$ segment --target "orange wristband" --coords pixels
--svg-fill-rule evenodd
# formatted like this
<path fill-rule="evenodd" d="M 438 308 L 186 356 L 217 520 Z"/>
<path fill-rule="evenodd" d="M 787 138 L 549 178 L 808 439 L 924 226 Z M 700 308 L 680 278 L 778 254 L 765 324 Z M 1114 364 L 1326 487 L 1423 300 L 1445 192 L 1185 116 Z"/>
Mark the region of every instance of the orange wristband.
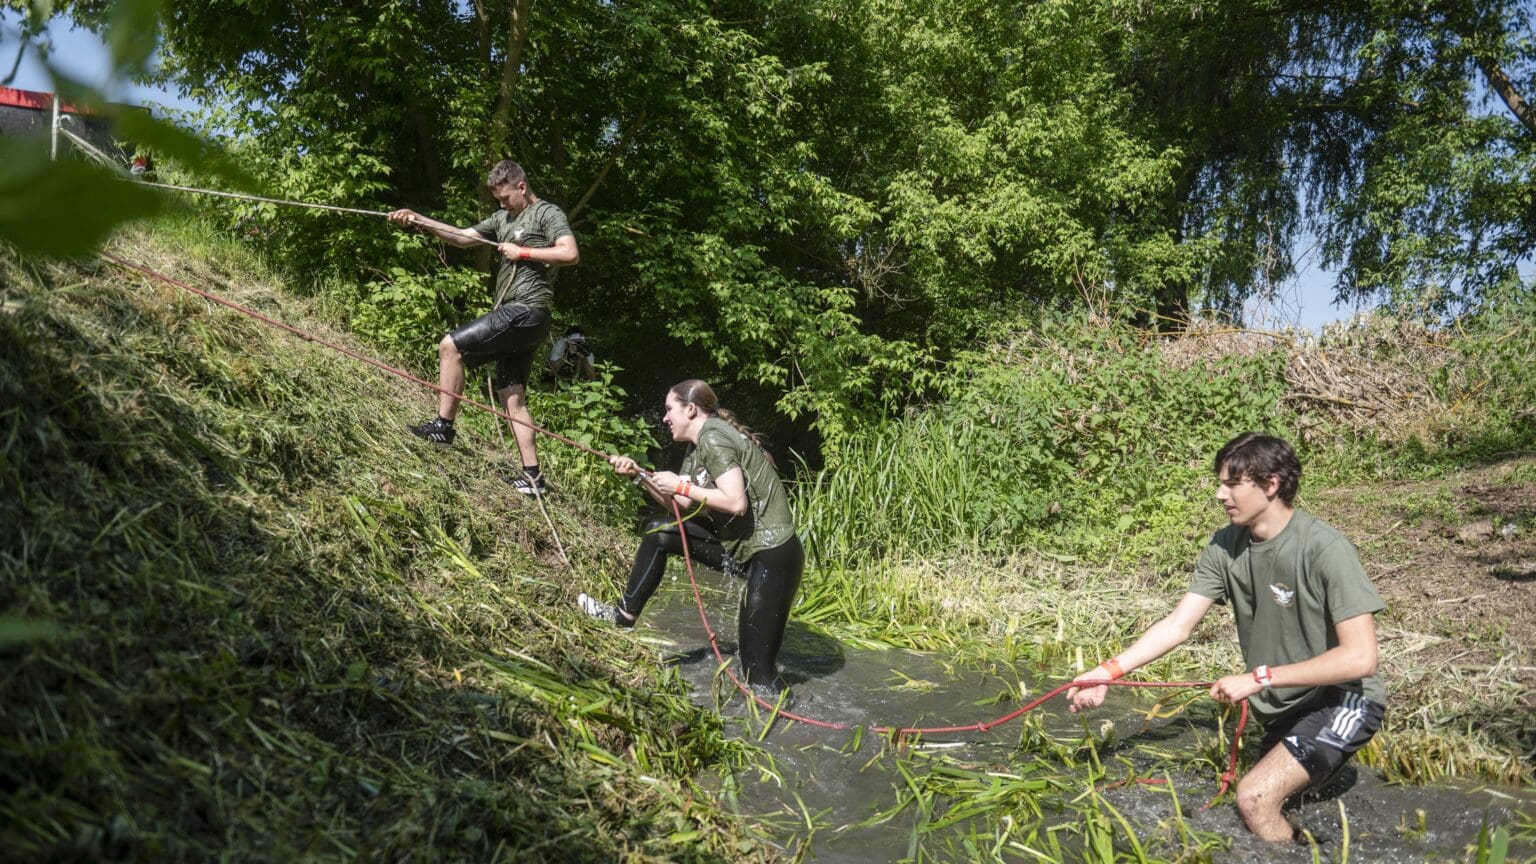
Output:
<path fill-rule="evenodd" d="M 531 248 L 524 246 L 520 248 L 518 256 L 520 260 L 527 260 L 531 259 Z"/>
<path fill-rule="evenodd" d="M 680 480 L 675 489 L 674 493 L 679 496 L 691 499 L 691 484 L 686 480 Z"/>
<path fill-rule="evenodd" d="M 1098 665 L 1110 673 L 1110 680 L 1117 680 L 1123 677 L 1125 673 L 1117 658 L 1112 657 L 1102 662 Z"/>

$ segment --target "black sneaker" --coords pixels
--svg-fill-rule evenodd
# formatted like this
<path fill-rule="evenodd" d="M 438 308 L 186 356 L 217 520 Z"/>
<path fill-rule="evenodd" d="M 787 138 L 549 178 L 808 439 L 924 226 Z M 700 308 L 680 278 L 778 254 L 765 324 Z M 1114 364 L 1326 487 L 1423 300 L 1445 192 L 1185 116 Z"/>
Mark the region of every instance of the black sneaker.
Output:
<path fill-rule="evenodd" d="M 453 424 L 435 416 L 430 420 L 420 424 L 406 427 L 411 433 L 425 440 L 446 445 L 451 445 L 456 437 L 456 430 Z"/>
<path fill-rule="evenodd" d="M 542 495 L 548 490 L 542 473 L 534 478 L 523 472 L 508 480 L 515 491 L 525 495 Z"/>

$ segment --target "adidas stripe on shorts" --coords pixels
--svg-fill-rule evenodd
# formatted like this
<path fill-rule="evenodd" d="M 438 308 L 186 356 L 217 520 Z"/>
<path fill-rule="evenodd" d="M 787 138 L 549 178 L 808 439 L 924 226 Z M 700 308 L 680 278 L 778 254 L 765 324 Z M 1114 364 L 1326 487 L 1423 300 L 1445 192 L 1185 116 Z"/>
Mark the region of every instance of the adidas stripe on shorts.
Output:
<path fill-rule="evenodd" d="M 1281 742 L 1308 773 L 1311 782 L 1314 786 L 1332 776 L 1350 756 L 1366 744 L 1379 729 L 1384 718 L 1385 706 L 1366 698 L 1359 693 L 1328 686 L 1318 698 L 1308 703 L 1293 714 L 1268 724 L 1261 748 L 1264 754 Z"/>

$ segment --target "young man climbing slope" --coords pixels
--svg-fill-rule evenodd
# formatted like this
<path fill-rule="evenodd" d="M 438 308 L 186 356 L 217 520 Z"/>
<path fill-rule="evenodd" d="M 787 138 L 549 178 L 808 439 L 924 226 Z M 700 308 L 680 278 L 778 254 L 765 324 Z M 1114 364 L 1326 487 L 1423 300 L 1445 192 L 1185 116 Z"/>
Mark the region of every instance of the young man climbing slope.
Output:
<path fill-rule="evenodd" d="M 393 211 L 388 218 L 397 225 L 421 228 L 452 245 L 466 247 L 479 244 L 482 238 L 496 242 L 501 261 L 496 276 L 496 294 L 492 311 L 444 336 L 439 344 L 439 386 L 453 394 L 462 393 L 467 369 L 496 360 L 495 384 L 497 399 L 518 422 L 511 423 L 522 461 L 524 475 L 512 483 L 522 494 L 540 494 L 545 487 L 537 456 L 536 438 L 526 400 L 526 386 L 535 351 L 548 331 L 553 294 L 549 271 L 554 266 L 573 266 L 579 263 L 579 248 L 564 213 L 555 205 L 537 197 L 529 187 L 524 169 L 516 162 L 504 159 L 491 169 L 486 184 L 501 209 L 471 228 L 457 228 L 405 209 Z M 456 434 L 453 424 L 460 403 L 452 395 L 440 394 L 438 416 L 408 429 L 415 435 L 435 443 L 452 444 Z"/>
<path fill-rule="evenodd" d="M 1211 697 L 1231 704 L 1245 698 L 1265 729 L 1260 761 L 1237 784 L 1237 806 L 1247 827 L 1264 840 L 1284 842 L 1295 835 L 1281 808 L 1289 796 L 1323 782 L 1376 733 L 1384 716 L 1386 694 L 1377 670 L 1377 643 L 1373 615 L 1386 608 L 1364 572 L 1353 544 L 1331 527 L 1293 506 L 1302 470 L 1293 449 L 1280 438 L 1246 432 L 1226 444 L 1216 455 L 1217 496 L 1231 524 L 1216 533 L 1199 557 L 1192 585 L 1172 613 L 1148 629 L 1131 647 L 1077 680 L 1113 680 L 1158 658 L 1187 640 L 1214 603 L 1232 606 L 1246 671 L 1223 677 L 1211 687 Z M 1070 689 L 1067 694 L 1073 712 L 1102 704 L 1107 686 Z"/>

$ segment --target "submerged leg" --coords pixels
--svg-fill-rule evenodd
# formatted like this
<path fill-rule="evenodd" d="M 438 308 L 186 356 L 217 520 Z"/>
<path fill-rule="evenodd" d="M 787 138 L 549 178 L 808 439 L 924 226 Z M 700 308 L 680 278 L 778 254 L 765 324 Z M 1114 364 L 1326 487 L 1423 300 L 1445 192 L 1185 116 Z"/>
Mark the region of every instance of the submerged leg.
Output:
<path fill-rule="evenodd" d="M 776 665 L 776 657 L 782 645 L 789 615 L 803 572 L 804 552 L 798 537 L 792 537 L 789 541 L 776 548 L 761 551 L 752 557 L 748 565 L 747 585 L 739 615 L 739 653 L 748 683 L 777 690 L 783 687 Z"/>
<path fill-rule="evenodd" d="M 1284 746 L 1275 746 L 1242 778 L 1237 787 L 1237 805 L 1244 822 L 1254 834 L 1264 840 L 1274 842 L 1293 840 L 1294 828 L 1282 813 L 1282 806 L 1288 797 L 1306 787 L 1310 781 L 1309 773 Z"/>

